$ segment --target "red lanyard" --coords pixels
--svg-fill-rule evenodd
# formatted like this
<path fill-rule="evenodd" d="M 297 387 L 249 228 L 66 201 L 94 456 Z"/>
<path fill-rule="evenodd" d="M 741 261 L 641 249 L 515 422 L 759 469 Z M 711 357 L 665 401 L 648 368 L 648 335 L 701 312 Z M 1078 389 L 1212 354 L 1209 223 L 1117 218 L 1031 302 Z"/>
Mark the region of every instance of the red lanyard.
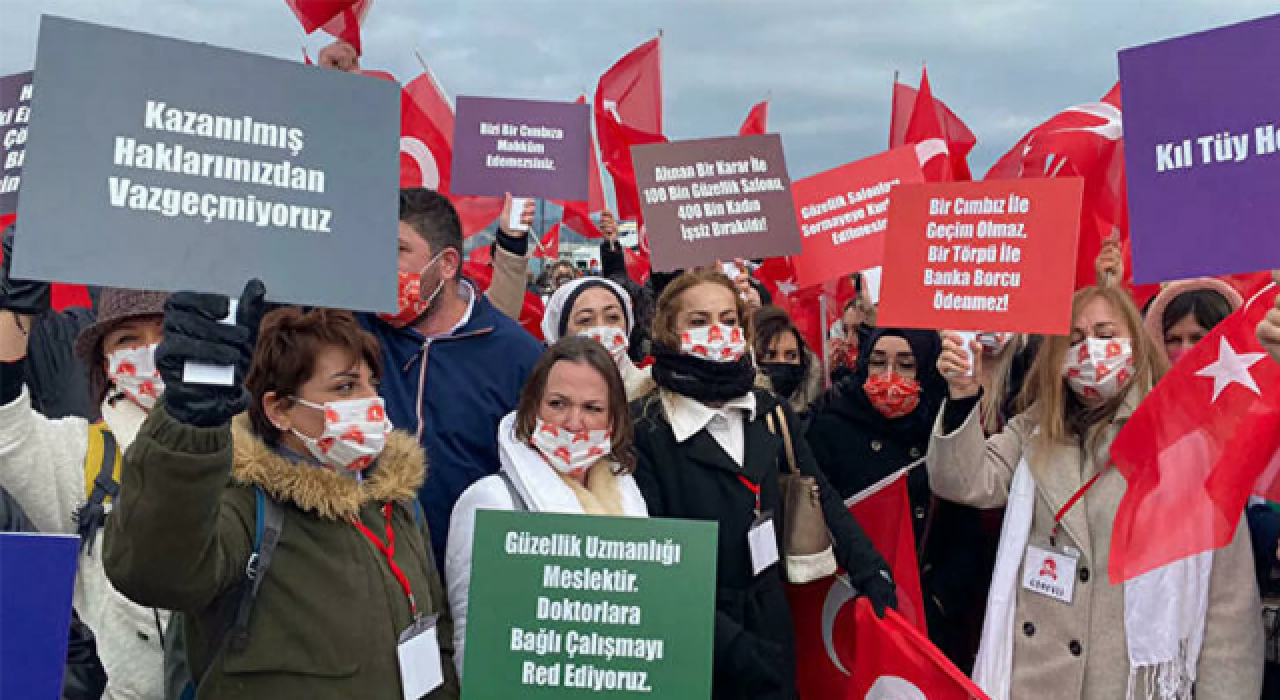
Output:
<path fill-rule="evenodd" d="M 743 475 L 739 474 L 738 477 L 741 482 L 752 492 L 755 497 L 755 512 L 757 516 L 760 514 L 761 498 L 761 490 L 759 485 L 753 483 Z"/>
<path fill-rule="evenodd" d="M 1094 475 L 1078 490 L 1073 494 L 1055 514 L 1055 523 L 1050 538 L 1050 542 L 1051 546 L 1056 546 L 1056 542 L 1057 536 L 1061 529 L 1061 523 L 1067 514 L 1083 497 L 1088 490 L 1094 486 L 1099 479 L 1107 470 L 1109 466 Z"/>
<path fill-rule="evenodd" d="M 395 547 L 395 536 L 392 522 L 393 504 L 389 502 L 384 505 L 383 512 L 386 523 L 386 544 L 380 540 L 362 523 L 358 520 L 353 520 L 354 525 L 387 559 L 392 574 L 399 583 L 406 595 L 414 618 L 418 618 L 418 607 L 407 577 L 394 559 Z"/>

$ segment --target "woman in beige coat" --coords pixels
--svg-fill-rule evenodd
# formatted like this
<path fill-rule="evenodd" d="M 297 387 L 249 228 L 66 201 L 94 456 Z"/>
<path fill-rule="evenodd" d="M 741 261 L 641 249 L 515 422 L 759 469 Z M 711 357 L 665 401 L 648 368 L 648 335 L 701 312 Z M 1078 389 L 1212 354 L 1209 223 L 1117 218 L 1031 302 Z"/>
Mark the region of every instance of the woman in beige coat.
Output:
<path fill-rule="evenodd" d="M 1025 395 L 1030 409 L 1011 420 L 1003 431 L 985 440 L 976 407 L 982 393 L 968 357 L 981 358 L 977 342 L 966 353 L 957 334 L 946 334 L 938 368 L 949 381 L 949 396 L 931 439 L 927 460 L 931 484 L 937 496 L 980 508 L 1007 507 L 974 678 L 994 700 L 1033 698 L 1052 700 L 1147 698 L 1258 699 L 1261 690 L 1262 636 L 1249 542 L 1243 522 L 1230 546 L 1180 561 L 1122 585 L 1112 585 L 1107 576 L 1111 530 L 1126 484 L 1119 471 L 1109 468 L 1109 450 L 1116 433 L 1165 370 L 1166 362 L 1144 330 L 1139 313 L 1125 292 L 1112 288 L 1087 288 L 1074 297 L 1072 335 L 1047 338 L 1029 377 Z"/>

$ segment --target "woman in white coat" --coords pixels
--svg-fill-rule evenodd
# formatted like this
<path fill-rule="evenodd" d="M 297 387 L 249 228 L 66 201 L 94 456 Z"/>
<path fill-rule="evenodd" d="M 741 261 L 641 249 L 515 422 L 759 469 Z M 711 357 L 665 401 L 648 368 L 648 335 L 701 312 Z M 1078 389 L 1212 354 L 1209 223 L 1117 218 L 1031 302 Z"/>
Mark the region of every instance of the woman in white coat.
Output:
<path fill-rule="evenodd" d="M 1248 536 L 1242 518 L 1235 539 L 1223 549 L 1190 557 L 1116 586 L 1107 577 L 1113 523 L 1127 484 L 1121 474 L 1110 466 L 1110 446 L 1121 426 L 1162 375 L 1167 362 L 1144 330 L 1139 312 L 1126 292 L 1115 288 L 1086 288 L 1074 296 L 1071 336 L 1047 337 L 1028 378 L 1024 396 L 1030 409 L 1010 420 L 1002 431 L 985 439 L 977 408 L 982 392 L 969 357 L 956 334 L 946 334 L 938 367 L 949 382 L 949 394 L 931 440 L 926 462 L 932 487 L 939 497 L 981 508 L 1007 506 L 974 678 L 993 700 L 1036 698 L 1044 700 L 1140 699 L 1255 700 L 1262 690 L 1262 632 Z M 974 341 L 968 351 L 980 359 L 981 347 Z"/>
<path fill-rule="evenodd" d="M 596 340 L 572 335 L 552 345 L 535 366 L 523 390 L 516 410 L 501 421 L 498 436 L 501 464 L 499 472 L 474 483 L 461 496 L 452 513 L 445 563 L 446 589 L 454 621 L 455 662 L 462 676 L 475 520 L 478 510 L 529 511 L 533 512 L 648 517 L 645 502 L 632 476 L 636 461 L 631 449 L 633 426 L 621 380 L 610 356 Z"/>
<path fill-rule="evenodd" d="M 573 335 L 584 335 L 598 340 L 609 353 L 617 367 L 625 387 L 628 401 L 648 395 L 655 388 L 650 369 L 637 368 L 628 355 L 629 340 L 635 325 L 632 301 L 629 295 L 621 286 L 609 279 L 598 277 L 585 277 L 568 282 L 557 289 L 548 301 L 542 324 L 543 336 L 548 344 L 553 344 L 561 338 Z"/>

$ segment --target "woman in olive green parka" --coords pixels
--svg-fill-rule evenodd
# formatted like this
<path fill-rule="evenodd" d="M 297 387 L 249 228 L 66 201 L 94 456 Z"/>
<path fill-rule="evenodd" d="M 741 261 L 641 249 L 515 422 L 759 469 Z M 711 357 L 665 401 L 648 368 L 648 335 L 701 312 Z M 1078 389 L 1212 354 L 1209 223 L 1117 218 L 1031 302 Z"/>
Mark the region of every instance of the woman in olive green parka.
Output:
<path fill-rule="evenodd" d="M 415 497 L 426 473 L 423 453 L 411 436 L 391 431 L 375 389 L 380 370 L 377 344 L 346 312 L 285 308 L 266 315 L 251 369 L 245 369 L 262 298 L 252 282 L 240 304 L 238 326 L 217 323 L 228 311 L 226 298 L 185 293 L 173 295 L 166 307 L 166 334 L 156 358 L 167 389 L 125 458 L 121 492 L 106 534 L 106 570 L 115 587 L 137 602 L 185 613 L 185 644 L 199 700 L 278 698 L 400 700 L 403 696 L 397 649 L 402 634 L 418 620 L 436 619 L 435 636 L 443 682 L 423 698 L 457 698 L 458 689 L 452 656 L 452 626 Z M 235 651 L 227 638 L 254 544 L 258 488 L 284 512 L 279 540 L 252 608 L 247 644 Z M 189 361 L 237 366 L 236 382 L 247 374 L 246 389 L 183 383 L 182 367 Z M 249 405 L 248 415 L 231 418 Z"/>

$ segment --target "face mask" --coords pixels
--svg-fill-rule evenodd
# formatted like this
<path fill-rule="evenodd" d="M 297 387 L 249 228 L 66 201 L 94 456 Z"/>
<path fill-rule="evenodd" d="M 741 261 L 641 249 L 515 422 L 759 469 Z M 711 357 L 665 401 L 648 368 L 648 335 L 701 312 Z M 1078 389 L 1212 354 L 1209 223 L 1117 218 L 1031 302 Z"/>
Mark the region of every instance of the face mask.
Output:
<path fill-rule="evenodd" d="M 157 345 L 118 349 L 108 356 L 108 376 L 115 387 L 145 410 L 151 411 L 164 388 L 164 383 L 155 366 L 154 356 Z"/>
<path fill-rule="evenodd" d="M 717 323 L 687 330 L 681 335 L 681 350 L 686 354 L 703 359 L 718 362 L 735 362 L 741 358 L 746 350 L 745 336 L 741 327 Z"/>
<path fill-rule="evenodd" d="M 1100 338 L 1087 338 L 1068 349 L 1063 374 L 1071 388 L 1085 401 L 1106 401 L 1118 395 L 1133 375 L 1134 369 L 1131 345 L 1129 339 L 1119 338 L 1106 339 Z"/>
<path fill-rule="evenodd" d="M 920 385 L 918 381 L 901 377 L 895 374 L 890 374 L 870 376 L 863 385 L 864 391 L 873 407 L 886 418 L 893 420 L 909 415 L 920 405 Z"/>
<path fill-rule="evenodd" d="M 596 326 L 580 331 L 579 335 L 591 338 L 600 343 L 610 354 L 616 364 L 621 365 L 623 359 L 626 355 L 629 345 L 627 334 L 621 329 L 614 326 Z"/>
<path fill-rule="evenodd" d="M 580 475 L 611 451 L 611 433 L 607 430 L 594 430 L 575 433 L 551 425 L 538 418 L 531 439 L 532 446 L 537 449 L 558 472 L 572 476 Z"/>
<path fill-rule="evenodd" d="M 1170 362 L 1170 364 L 1176 364 L 1180 359 L 1186 355 L 1190 348 L 1185 344 L 1180 344 L 1174 349 L 1166 351 Z"/>
<path fill-rule="evenodd" d="M 804 366 L 797 364 L 775 362 L 759 363 L 760 368 L 769 378 L 775 393 L 782 398 L 789 398 L 794 394 L 805 378 Z"/>
<path fill-rule="evenodd" d="M 318 461 L 337 472 L 357 475 L 373 463 L 385 446 L 387 435 L 393 427 L 386 417 L 383 398 L 375 398 L 333 401 L 320 405 L 298 398 L 300 404 L 323 412 L 325 427 L 320 437 L 312 438 L 292 429 L 293 434 L 299 438 Z"/>
<path fill-rule="evenodd" d="M 999 354 L 1010 341 L 1013 337 L 1013 333 L 983 332 L 977 334 L 976 338 L 979 343 L 985 350 L 991 354 Z"/>
<path fill-rule="evenodd" d="M 379 318 L 396 328 L 403 328 L 411 324 L 426 313 L 432 303 L 443 287 L 443 279 L 429 298 L 424 300 L 421 296 L 421 280 L 426 271 L 440 259 L 439 253 L 417 274 L 402 271 L 398 271 L 398 311 L 394 314 L 378 314 Z"/>

